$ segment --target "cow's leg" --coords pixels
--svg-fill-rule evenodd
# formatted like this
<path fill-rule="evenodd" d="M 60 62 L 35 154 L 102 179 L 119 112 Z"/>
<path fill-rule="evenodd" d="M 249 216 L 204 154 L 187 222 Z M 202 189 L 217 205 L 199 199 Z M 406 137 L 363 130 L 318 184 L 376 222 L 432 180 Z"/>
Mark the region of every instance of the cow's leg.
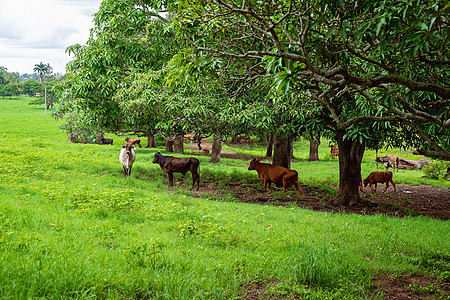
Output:
<path fill-rule="evenodd" d="M 123 167 L 123 177 L 126 177 L 127 175 L 127 170 L 124 164 Z"/>
<path fill-rule="evenodd" d="M 386 186 L 383 192 L 384 194 L 389 186 L 389 181 L 386 181 Z"/>
<path fill-rule="evenodd" d="M 131 165 L 128 169 L 128 176 L 132 175 L 131 174 L 131 171 L 132 167 Z"/>
<path fill-rule="evenodd" d="M 394 188 L 394 192 L 396 193 L 396 187 L 394 182 L 392 181 L 394 180 L 389 181 L 391 182 Z"/>
<path fill-rule="evenodd" d="M 271 181 L 267 179 L 264 179 L 264 186 L 268 192 L 270 191 L 270 187 Z"/>
<path fill-rule="evenodd" d="M 174 185 L 173 180 L 173 172 L 169 171 L 168 174 L 169 181 L 169 185 L 172 186 Z"/>
<path fill-rule="evenodd" d="M 197 187 L 196 189 L 198 192 L 199 188 L 199 174 L 195 171 L 191 171 L 193 183 L 192 182 L 192 186 L 191 190 L 194 189 L 195 183 L 197 183 Z"/>
<path fill-rule="evenodd" d="M 304 198 L 305 196 L 305 194 L 301 186 L 298 182 L 295 182 L 293 183 L 296 188 L 297 194 L 299 197 L 300 195 L 300 191 L 302 194 Z"/>

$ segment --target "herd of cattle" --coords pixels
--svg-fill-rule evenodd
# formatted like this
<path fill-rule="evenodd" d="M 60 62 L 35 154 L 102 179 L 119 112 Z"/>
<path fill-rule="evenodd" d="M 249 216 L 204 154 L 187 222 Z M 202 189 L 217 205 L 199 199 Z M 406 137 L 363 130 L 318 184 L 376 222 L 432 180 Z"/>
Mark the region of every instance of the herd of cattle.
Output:
<path fill-rule="evenodd" d="M 285 192 L 294 186 L 298 196 L 305 194 L 298 180 L 298 172 L 281 166 L 261 163 L 261 159 L 252 159 L 247 170 L 257 170 L 258 178 L 263 182 L 265 190 L 270 191 L 270 186 L 272 182 L 278 187 L 284 187 L 283 192 Z M 173 173 L 180 173 L 184 175 L 191 171 L 193 181 L 191 191 L 197 183 L 196 191 L 199 191 L 199 180 L 200 182 L 199 167 L 200 163 L 198 159 L 193 157 L 181 158 L 170 156 L 165 156 L 158 152 L 154 155 L 153 163 L 159 165 L 161 169 L 167 174 L 170 186 L 174 186 Z M 363 180 L 361 175 L 360 184 L 360 191 L 363 192 L 362 185 L 367 186 L 367 184 L 372 191 L 376 192 L 378 182 L 387 184 L 383 192 L 384 194 L 391 183 L 396 193 L 396 188 L 393 179 L 393 173 L 387 170 L 391 167 L 398 170 L 398 161 L 399 159 L 397 155 L 392 155 L 383 157 L 377 157 L 376 162 L 383 163 L 386 167 L 386 171 L 379 171 L 370 173 L 368 177 Z M 119 159 L 123 167 L 123 177 L 130 176 L 131 172 L 132 166 L 136 158 L 135 152 L 136 148 L 134 145 L 141 147 L 140 143 L 140 139 L 126 137 L 124 141 L 128 142 L 121 148 Z M 339 155 L 339 149 L 333 145 L 330 144 L 332 159 Z M 104 143 L 113 144 L 112 140 L 105 139 Z"/>

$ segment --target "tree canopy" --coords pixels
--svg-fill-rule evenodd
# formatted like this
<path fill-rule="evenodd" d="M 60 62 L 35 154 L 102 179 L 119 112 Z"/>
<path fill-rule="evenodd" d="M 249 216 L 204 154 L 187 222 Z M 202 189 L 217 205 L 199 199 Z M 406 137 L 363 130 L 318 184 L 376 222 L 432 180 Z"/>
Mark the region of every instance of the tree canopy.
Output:
<path fill-rule="evenodd" d="M 449 6 L 441 1 L 405 1 L 393 3 L 389 1 L 331 1 L 327 0 L 311 1 L 209 1 L 195 0 L 191 1 L 180 1 L 181 8 L 176 19 L 178 28 L 197 50 L 215 57 L 227 59 L 236 65 L 250 65 L 238 80 L 250 80 L 270 74 L 274 77 L 274 87 L 279 94 L 291 90 L 307 94 L 298 105 L 303 106 L 313 101 L 327 112 L 323 115 L 339 128 L 349 131 L 358 124 L 367 124 L 377 128 L 376 122 L 389 122 L 399 127 L 394 130 L 395 135 L 399 130 L 418 146 L 422 147 L 421 152 L 429 156 L 450 160 L 449 130 L 450 126 L 450 109 L 448 16 Z M 384 137 L 386 141 L 402 143 L 401 139 Z M 365 138 L 359 129 L 353 137 Z"/>

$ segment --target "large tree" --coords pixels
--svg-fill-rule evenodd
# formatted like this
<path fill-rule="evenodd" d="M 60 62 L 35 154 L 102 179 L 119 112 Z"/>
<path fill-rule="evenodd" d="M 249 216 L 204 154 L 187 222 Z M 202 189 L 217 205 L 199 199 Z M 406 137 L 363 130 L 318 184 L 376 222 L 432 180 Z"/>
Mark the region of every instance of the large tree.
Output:
<path fill-rule="evenodd" d="M 82 121 L 77 124 L 85 124 L 89 126 L 95 126 L 100 131 L 113 132 L 124 135 L 130 133 L 153 136 L 154 132 L 155 120 L 151 115 L 157 108 L 154 104 L 163 105 L 163 103 L 136 101 L 130 97 L 124 97 L 120 91 L 125 91 L 136 81 L 141 81 L 150 73 L 161 69 L 178 49 L 172 33 L 164 25 L 167 21 L 164 7 L 168 1 L 156 1 L 125 0 L 115 1 L 105 0 L 101 5 L 94 18 L 94 27 L 91 31 L 91 36 L 85 45 L 75 45 L 68 47 L 67 51 L 76 58 L 67 65 L 68 74 L 66 79 L 59 89 L 63 96 L 62 109 L 63 113 L 76 113 Z M 156 91 L 161 87 L 157 87 L 152 91 Z"/>
<path fill-rule="evenodd" d="M 177 19 L 179 29 L 198 51 L 214 57 L 221 57 L 229 60 L 229 65 L 247 65 L 252 72 L 242 72 L 238 80 L 243 83 L 268 74 L 274 76 L 274 87 L 280 94 L 292 90 L 309 93 L 298 105 L 303 106 L 314 102 L 321 107 L 326 127 L 332 130 L 340 149 L 340 189 L 336 201 L 342 204 L 352 204 L 360 201 L 357 189 L 360 177 L 360 164 L 367 140 L 372 144 L 379 144 L 373 134 L 379 123 L 386 127 L 396 127 L 391 131 L 385 130 L 379 131 L 381 141 L 402 142 L 394 137 L 398 132 L 397 128 L 403 127 L 402 134 L 409 137 L 408 143 L 421 147 L 421 153 L 437 158 L 450 159 L 449 131 L 450 125 L 449 47 L 448 28 L 449 8 L 441 0 L 423 1 L 408 0 L 397 2 L 376 0 L 358 1 L 335 1 L 327 0 L 305 1 L 273 1 L 243 0 L 239 1 L 205 0 L 180 1 L 180 13 Z"/>

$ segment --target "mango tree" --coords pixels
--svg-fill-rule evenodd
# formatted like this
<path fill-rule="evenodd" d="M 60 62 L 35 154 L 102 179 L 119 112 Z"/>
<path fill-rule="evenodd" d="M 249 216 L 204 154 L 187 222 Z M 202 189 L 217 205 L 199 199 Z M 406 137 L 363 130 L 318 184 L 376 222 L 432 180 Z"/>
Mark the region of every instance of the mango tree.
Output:
<path fill-rule="evenodd" d="M 279 93 L 285 93 L 291 90 L 300 91 L 309 95 L 298 106 L 308 105 L 312 102 L 321 107 L 326 127 L 333 131 L 340 149 L 340 186 L 336 202 L 345 205 L 359 203 L 358 187 L 361 171 L 360 167 L 366 141 L 376 144 L 373 128 L 378 128 L 376 124 L 381 123 L 386 127 L 405 127 L 411 132 L 410 137 L 423 153 L 432 157 L 450 159 L 449 129 L 450 125 L 449 49 L 448 26 L 449 6 L 438 0 L 420 2 L 410 0 L 394 3 L 385 0 L 359 1 L 335 1 L 327 0 L 305 1 L 276 1 L 242 0 L 238 1 L 206 0 L 179 1 L 180 11 L 176 21 L 181 32 L 200 53 L 214 57 L 223 57 L 236 65 L 243 64 L 255 66 L 252 73 L 242 73 L 238 81 L 243 82 L 270 75 L 274 77 L 274 88 Z M 395 136 L 398 132 L 395 128 L 391 131 L 383 130 L 381 140 L 389 141 L 388 136 Z M 272 68 L 274 61 L 281 61 L 278 68 Z"/>
<path fill-rule="evenodd" d="M 61 111 L 67 113 L 76 113 L 82 124 L 89 126 L 95 126 L 100 131 L 113 132 L 124 135 L 128 133 L 148 135 L 150 139 L 155 132 L 154 126 L 158 121 L 152 113 L 157 109 L 154 102 L 137 102 L 129 97 L 124 97 L 120 91 L 129 88 L 135 80 L 139 81 L 148 72 L 157 71 L 168 61 L 177 50 L 178 46 L 171 32 L 165 29 L 166 13 L 163 8 L 167 1 L 156 2 L 152 1 L 122 0 L 120 1 L 103 1 L 94 18 L 94 27 L 91 31 L 91 35 L 85 45 L 78 44 L 68 47 L 67 51 L 76 58 L 67 65 L 68 74 L 63 84 L 58 87 L 63 97 Z M 157 106 L 164 106 L 159 101 Z"/>

